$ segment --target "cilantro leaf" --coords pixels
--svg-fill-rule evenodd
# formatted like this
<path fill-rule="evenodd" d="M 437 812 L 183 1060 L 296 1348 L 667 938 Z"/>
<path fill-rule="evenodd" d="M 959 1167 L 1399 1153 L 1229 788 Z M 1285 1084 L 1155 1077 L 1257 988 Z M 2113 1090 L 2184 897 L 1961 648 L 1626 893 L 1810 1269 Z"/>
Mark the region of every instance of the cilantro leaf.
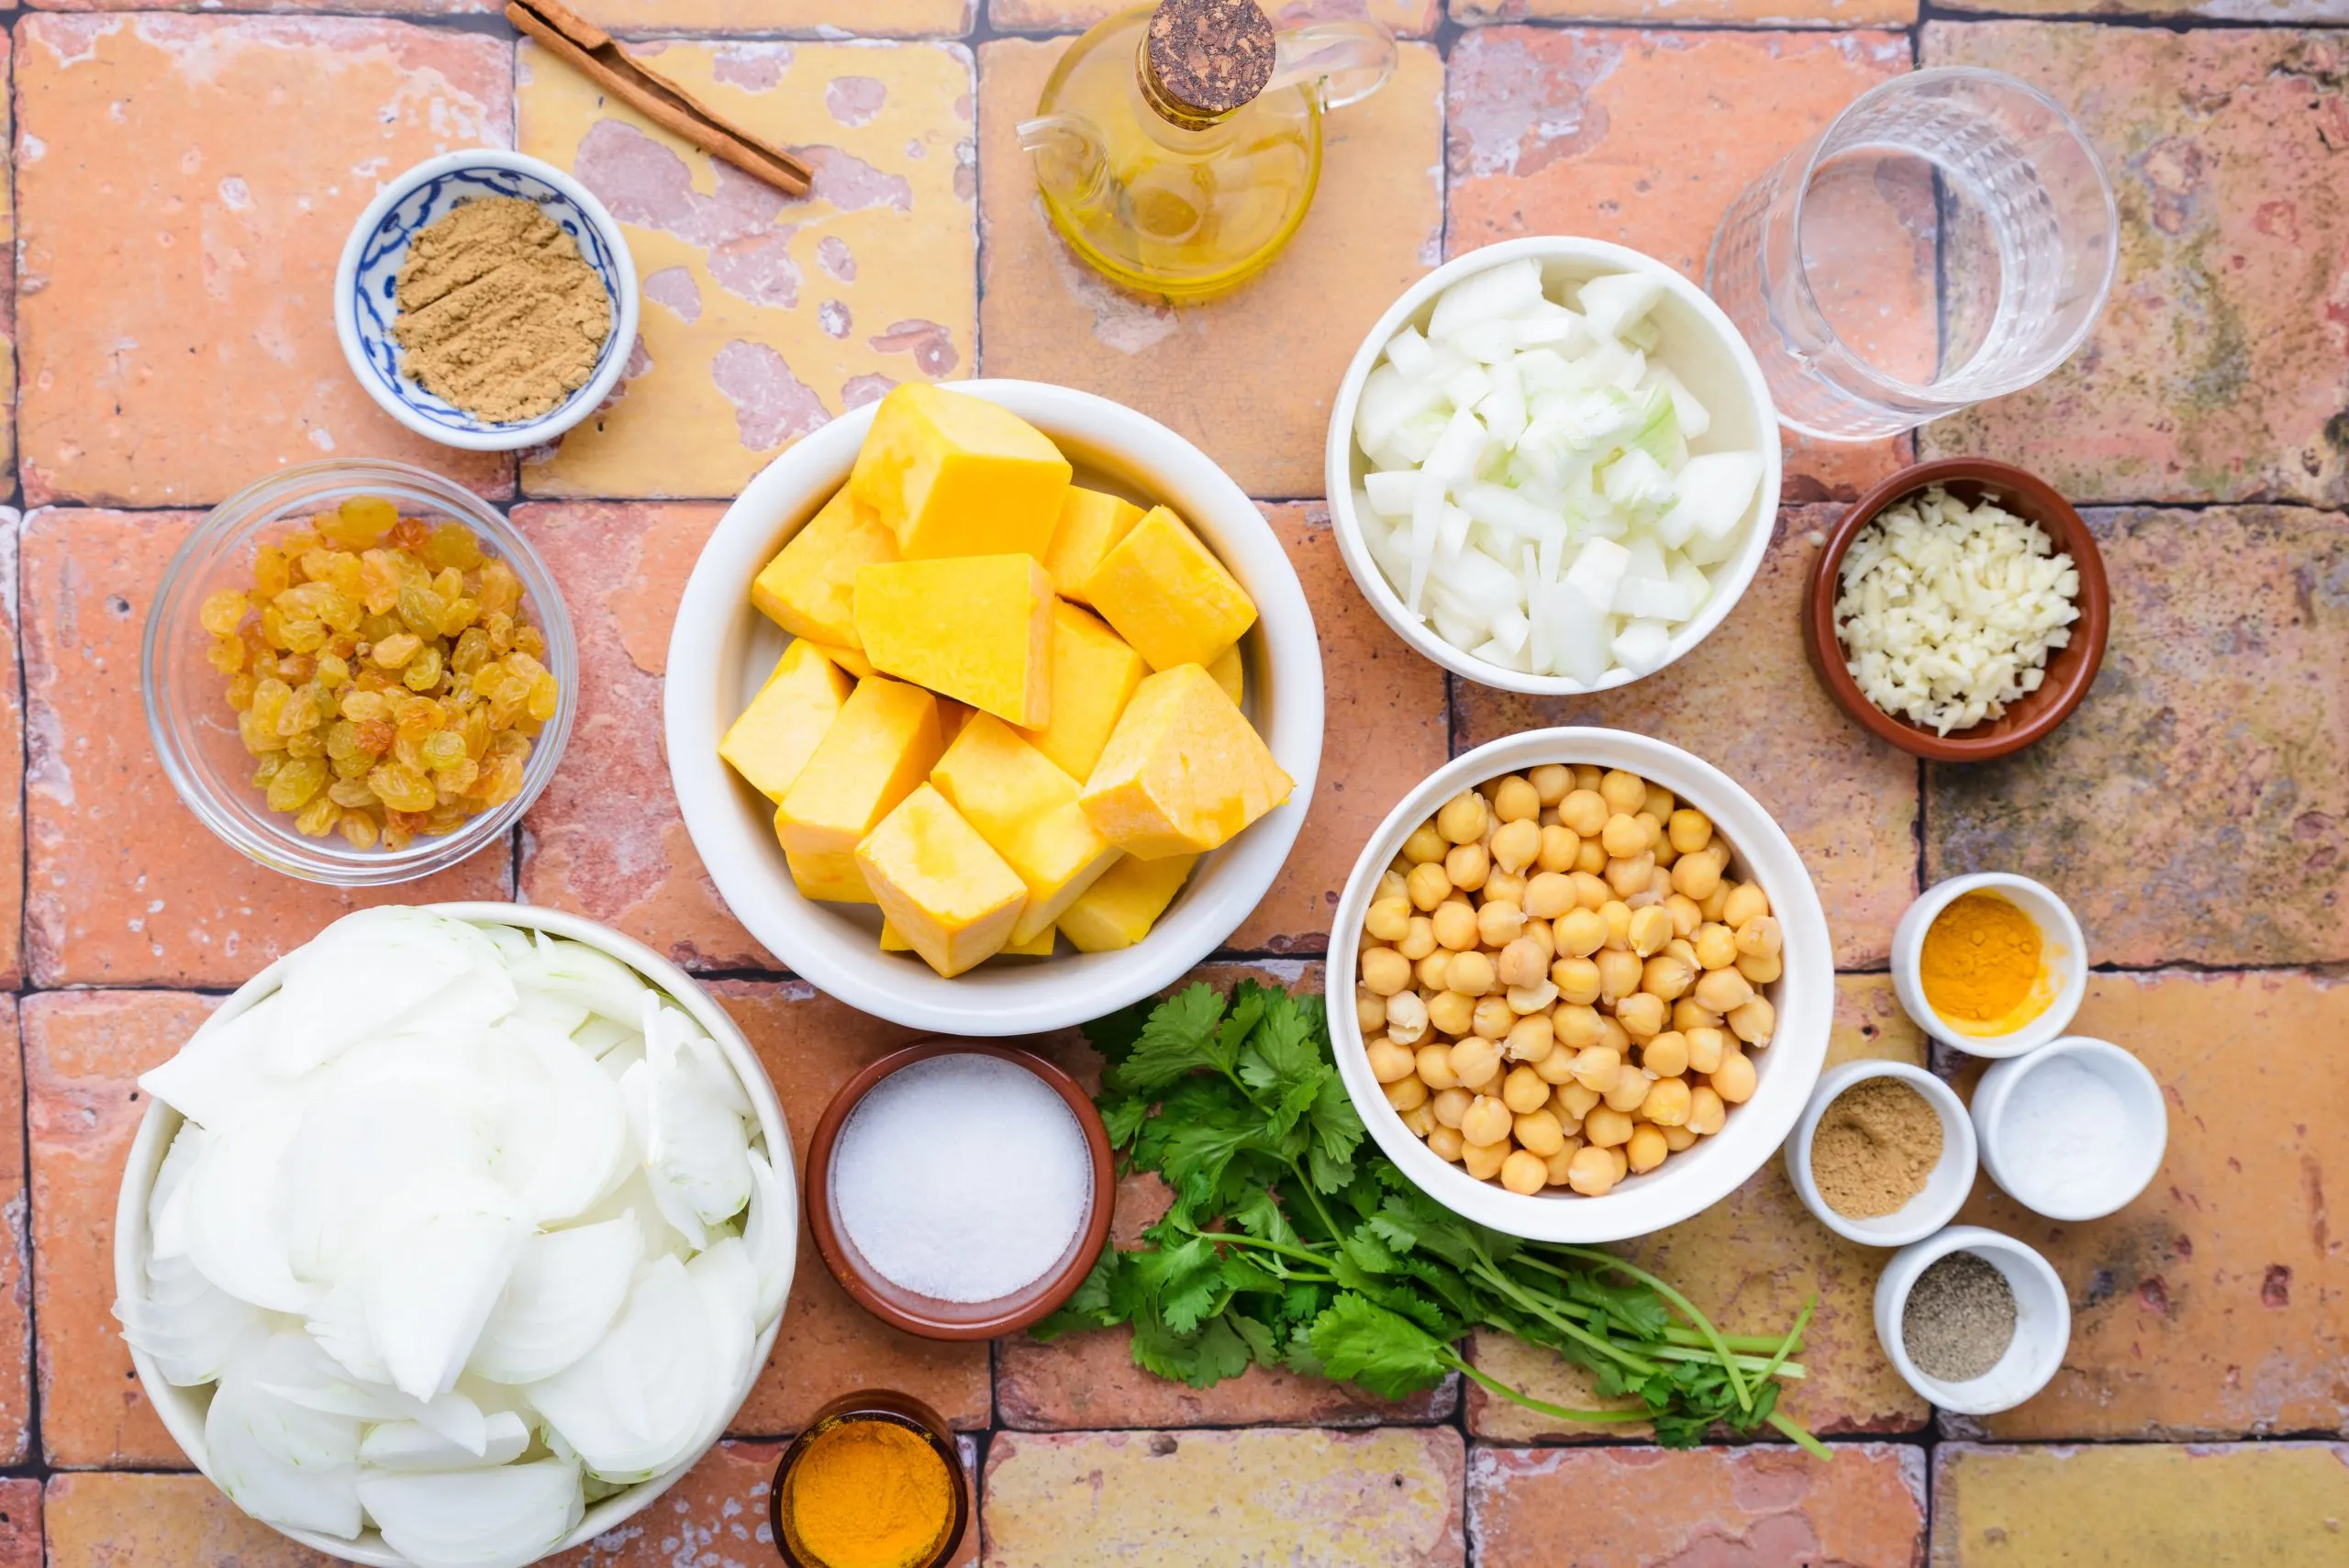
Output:
<path fill-rule="evenodd" d="M 1107 1246 L 1070 1299 L 1030 1330 L 1041 1340 L 1048 1341 L 1066 1333 L 1112 1326 L 1123 1320 L 1124 1314 L 1112 1304 L 1112 1285 L 1128 1254 L 1120 1253 L 1113 1243 Z"/>
<path fill-rule="evenodd" d="M 1353 1383 L 1391 1400 L 1422 1390 L 1440 1382 L 1449 1369 L 1447 1346 L 1419 1326 L 1356 1294 L 1340 1295 L 1309 1330 L 1311 1349 L 1326 1376 Z"/>
<path fill-rule="evenodd" d="M 1230 1062 L 1222 1051 L 1217 1027 L 1225 1014 L 1225 999 L 1203 983 L 1194 983 L 1153 1008 L 1129 1049 L 1105 1073 L 1105 1083 L 1120 1093 L 1145 1093 L 1168 1087 L 1185 1075 L 1204 1067 L 1228 1072 Z"/>

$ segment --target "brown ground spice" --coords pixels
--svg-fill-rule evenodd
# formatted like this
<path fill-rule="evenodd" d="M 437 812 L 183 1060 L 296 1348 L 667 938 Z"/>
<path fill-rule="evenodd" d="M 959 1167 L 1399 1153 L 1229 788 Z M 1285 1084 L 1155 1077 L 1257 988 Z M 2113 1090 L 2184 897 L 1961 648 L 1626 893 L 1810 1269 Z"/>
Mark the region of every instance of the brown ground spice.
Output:
<path fill-rule="evenodd" d="M 1869 1077 L 1839 1095 L 1821 1117 L 1813 1134 L 1810 1157 L 1813 1178 L 1828 1206 L 1852 1219 L 1876 1218 L 1894 1213 L 1924 1188 L 1943 1152 L 1943 1136 L 1940 1115 L 1916 1090 L 1895 1077 Z"/>
<path fill-rule="evenodd" d="M 601 280 L 578 254 L 574 241 L 528 199 L 493 196 L 462 203 L 414 237 L 397 279 L 395 337 L 403 350 L 403 372 L 431 393 L 484 420 L 506 424 L 537 417 L 553 408 L 590 378 L 611 328 L 611 302 Z"/>

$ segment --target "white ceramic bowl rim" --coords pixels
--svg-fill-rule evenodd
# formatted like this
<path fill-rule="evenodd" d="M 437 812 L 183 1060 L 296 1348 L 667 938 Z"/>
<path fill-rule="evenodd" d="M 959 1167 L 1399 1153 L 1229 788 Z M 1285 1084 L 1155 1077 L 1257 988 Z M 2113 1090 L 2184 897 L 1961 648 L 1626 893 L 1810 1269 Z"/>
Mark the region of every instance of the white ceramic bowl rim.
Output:
<path fill-rule="evenodd" d="M 1098 1018 L 1173 984 L 1225 940 L 1273 884 L 1303 823 L 1320 760 L 1324 721 L 1320 652 L 1310 609 L 1280 540 L 1243 491 L 1192 443 L 1149 417 L 1089 393 L 1039 383 L 988 379 L 951 384 L 954 391 L 996 401 L 1045 430 L 1085 469 L 1092 457 L 1149 481 L 1143 487 L 1174 504 L 1256 600 L 1260 619 L 1245 641 L 1264 656 L 1251 662 L 1249 704 L 1273 755 L 1296 783 L 1291 798 L 1200 862 L 1182 894 L 1141 944 L 1115 952 L 1063 955 L 1032 965 L 985 966 L 950 981 L 876 949 L 873 932 L 800 896 L 785 875 L 771 828 L 772 803 L 757 803 L 716 752 L 739 701 L 727 641 L 751 609 L 746 586 L 776 548 L 845 479 L 874 414 L 871 405 L 847 413 L 795 444 L 753 479 L 713 530 L 685 588 L 669 648 L 663 690 L 664 737 L 673 784 L 689 836 L 731 913 L 792 972 L 857 1008 L 925 1033 L 991 1037 L 1045 1032 Z"/>
<path fill-rule="evenodd" d="M 2067 1034 L 2028 1054 L 1996 1064 L 1976 1090 L 1975 1118 L 1994 1181 L 2017 1202 L 2046 1218 L 2077 1223 L 2108 1216 L 2135 1199 L 2155 1177 L 2165 1156 L 2168 1133 L 2166 1103 L 2157 1078 L 2141 1059 L 2117 1043 L 2091 1036 Z M 2032 1074 L 2058 1059 L 2109 1065 L 2086 1067 L 2106 1080 L 2127 1104 L 2132 1121 L 2127 1144 L 2129 1163 L 2121 1167 L 2121 1176 L 2077 1202 L 2065 1203 L 2061 1192 L 2020 1190 L 2007 1150 L 2005 1129 L 2013 1100 Z M 2137 1113 L 2145 1105 L 2153 1107 L 2151 1119 Z"/>
<path fill-rule="evenodd" d="M 448 152 L 422 161 L 384 184 L 353 226 L 339 261 L 333 290 L 333 309 L 338 336 L 351 373 L 377 406 L 408 429 L 441 444 L 470 450 L 512 450 L 550 442 L 594 412 L 618 384 L 632 352 L 638 332 L 640 299 L 633 257 L 620 225 L 599 199 L 573 176 L 546 161 L 509 150 L 477 148 Z M 560 193 L 586 219 L 609 254 L 613 324 L 592 376 L 560 405 L 533 419 L 470 428 L 423 415 L 388 385 L 368 357 L 356 309 L 360 271 L 367 262 L 369 247 L 389 213 L 421 186 L 445 176 L 484 169 L 528 176 Z"/>
<path fill-rule="evenodd" d="M 1833 1009 L 1833 954 L 1823 911 L 1800 857 L 1765 809 L 1726 774 L 1694 754 L 1652 738 L 1597 727 L 1533 730 L 1487 743 L 1455 759 L 1408 793 L 1371 836 L 1334 912 L 1326 973 L 1329 1024 L 1341 1074 L 1371 1135 L 1413 1182 L 1442 1206 L 1498 1231 L 1548 1241 L 1600 1242 L 1643 1235 L 1690 1218 L 1733 1192 L 1776 1152 L 1808 1104 L 1827 1051 Z M 1722 1129 L 1648 1174 L 1630 1176 L 1606 1195 L 1519 1195 L 1471 1176 L 1430 1151 L 1389 1107 L 1368 1064 L 1353 1007 L 1357 933 L 1377 880 L 1409 832 L 1446 798 L 1487 779 L 1546 762 L 1629 768 L 1711 817 L 1748 874 L 1762 883 L 1784 933 L 1785 971 L 1776 986 L 1774 1042 L 1753 1054 L 1759 1079 L 1753 1098 L 1731 1109 Z"/>
<path fill-rule="evenodd" d="M 1920 1065 L 1886 1059 L 1860 1059 L 1841 1063 L 1823 1073 L 1785 1147 L 1790 1180 L 1810 1214 L 1833 1233 L 1865 1246 L 1899 1247 L 1920 1240 L 1949 1225 L 1970 1194 L 1978 1165 L 1976 1133 L 1966 1106 L 1951 1086 Z M 1943 1151 L 1925 1186 L 1901 1208 L 1872 1219 L 1856 1220 L 1835 1210 L 1818 1189 L 1810 1162 L 1817 1128 L 1831 1105 L 1862 1083 L 1887 1076 L 1909 1084 L 1936 1111 L 1943 1131 Z"/>
<path fill-rule="evenodd" d="M 2067 903 L 2044 884 L 2017 873 L 1987 871 L 1948 878 L 1926 890 L 1904 914 L 1896 928 L 1891 961 L 1896 995 L 1913 1021 L 1929 1035 L 1960 1051 L 1987 1059 L 2012 1058 L 2036 1051 L 2066 1032 L 2084 998 L 2088 970 L 2086 937 Z M 1940 913 L 1965 893 L 1988 890 L 2009 895 L 2041 929 L 2043 942 L 2061 943 L 2063 952 L 2049 963 L 2061 973 L 2062 986 L 2045 1009 L 2016 1029 L 1998 1035 L 1967 1035 L 1944 1022 L 1927 999 L 1918 973 L 1924 938 Z"/>
<path fill-rule="evenodd" d="M 1773 540 L 1783 484 L 1783 462 L 1775 406 L 1762 370 L 1738 328 L 1710 296 L 1675 268 L 1624 245 L 1572 236 L 1533 236 L 1491 244 L 1452 259 L 1418 280 L 1378 318 L 1345 371 L 1333 406 L 1325 445 L 1325 495 L 1344 562 L 1359 588 L 1387 625 L 1414 649 L 1455 674 L 1487 686 L 1531 695 L 1575 695 L 1612 689 L 1642 678 L 1617 665 L 1595 684 L 1507 670 L 1453 647 L 1409 612 L 1364 544 L 1353 503 L 1353 424 L 1363 385 L 1390 339 L 1445 288 L 1465 276 L 1531 255 L 1548 262 L 1588 263 L 1594 272 L 1635 272 L 1661 282 L 1673 298 L 1709 327 L 1732 362 L 1753 417 L 1765 466 L 1755 502 L 1744 525 L 1748 534 L 1735 557 L 1709 570 L 1714 590 L 1699 614 L 1673 635 L 1665 665 L 1683 656 L 1720 625 L 1750 585 Z"/>
<path fill-rule="evenodd" d="M 783 1201 L 796 1213 L 799 1200 L 787 1123 L 771 1082 L 738 1026 L 689 975 L 640 943 L 578 916 L 551 909 L 488 902 L 456 902 L 421 906 L 429 911 L 478 924 L 502 924 L 583 942 L 620 960 L 685 1008 L 719 1047 L 753 1105 L 774 1168 Z M 143 1291 L 148 1244 L 146 1208 L 156 1173 L 184 1118 L 161 1100 L 150 1099 L 133 1140 L 117 1200 L 113 1247 L 117 1297 L 134 1298 Z M 211 1385 L 183 1387 L 167 1383 L 146 1352 L 128 1346 L 142 1388 L 173 1439 L 200 1472 L 211 1479 L 203 1411 L 195 1398 Z M 588 1505 L 583 1520 L 548 1556 L 583 1545 L 640 1512 L 683 1476 L 722 1435 L 729 1414 L 710 1443 L 678 1466 Z M 409 1560 L 388 1547 L 372 1529 L 352 1541 L 308 1529 L 272 1525 L 273 1529 L 324 1553 L 374 1568 L 410 1568 Z M 278 990 L 286 958 L 278 959 L 225 999 L 200 1028 L 238 1016 Z M 756 1341 L 747 1379 L 734 1396 L 733 1408 L 738 1411 L 772 1354 L 782 1321 L 781 1312 Z M 796 1271 L 796 1225 L 791 1230 L 785 1284 Z"/>

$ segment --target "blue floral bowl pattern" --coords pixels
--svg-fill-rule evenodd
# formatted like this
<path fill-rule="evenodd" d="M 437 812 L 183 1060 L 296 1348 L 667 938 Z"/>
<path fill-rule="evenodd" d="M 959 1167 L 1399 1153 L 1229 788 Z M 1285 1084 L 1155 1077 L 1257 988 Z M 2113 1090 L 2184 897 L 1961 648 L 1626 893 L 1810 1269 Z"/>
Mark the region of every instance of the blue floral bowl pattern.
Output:
<path fill-rule="evenodd" d="M 560 170 L 523 155 L 490 149 L 447 154 L 414 168 L 383 189 L 357 224 L 343 253 L 335 288 L 336 323 L 353 373 L 379 406 L 414 431 L 450 445 L 474 450 L 510 450 L 551 441 L 601 404 L 618 379 L 637 336 L 638 294 L 633 261 L 618 223 L 593 195 Z M 464 201 L 495 196 L 529 199 L 573 239 L 583 260 L 597 272 L 612 303 L 613 323 L 593 373 L 564 403 L 535 419 L 502 424 L 484 420 L 448 403 L 401 373 L 399 348 L 393 336 L 397 276 L 413 237 Z"/>

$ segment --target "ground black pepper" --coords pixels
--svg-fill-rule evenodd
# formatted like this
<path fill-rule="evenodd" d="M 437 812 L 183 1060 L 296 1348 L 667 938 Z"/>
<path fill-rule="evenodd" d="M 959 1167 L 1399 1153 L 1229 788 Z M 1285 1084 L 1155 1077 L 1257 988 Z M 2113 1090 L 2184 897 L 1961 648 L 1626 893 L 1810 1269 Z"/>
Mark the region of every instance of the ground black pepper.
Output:
<path fill-rule="evenodd" d="M 2017 1307 L 2012 1289 L 2001 1270 L 1976 1252 L 1961 1251 L 1948 1254 L 1927 1267 L 1917 1279 L 1905 1303 L 1902 1319 L 1902 1343 L 1914 1364 L 1928 1375 L 1947 1382 L 1962 1382 L 1985 1374 L 1997 1365 L 2011 1342 L 2017 1323 Z"/>

